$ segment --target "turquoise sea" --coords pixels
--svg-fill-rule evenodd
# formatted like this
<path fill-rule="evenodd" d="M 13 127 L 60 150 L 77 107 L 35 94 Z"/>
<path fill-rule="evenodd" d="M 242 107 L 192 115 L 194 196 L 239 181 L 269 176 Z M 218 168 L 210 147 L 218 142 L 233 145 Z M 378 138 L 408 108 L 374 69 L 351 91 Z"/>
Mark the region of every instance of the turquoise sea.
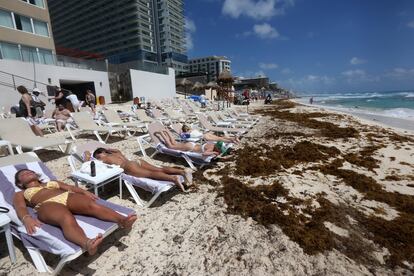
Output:
<path fill-rule="evenodd" d="M 314 104 L 324 106 L 331 107 L 339 110 L 346 111 L 368 113 L 376 114 L 391 117 L 406 119 L 414 119 L 414 90 L 410 91 L 400 91 L 378 92 L 346 93 L 330 93 L 310 94 L 302 95 L 299 101 L 305 103 L 309 103 L 310 97 L 313 97 Z"/>

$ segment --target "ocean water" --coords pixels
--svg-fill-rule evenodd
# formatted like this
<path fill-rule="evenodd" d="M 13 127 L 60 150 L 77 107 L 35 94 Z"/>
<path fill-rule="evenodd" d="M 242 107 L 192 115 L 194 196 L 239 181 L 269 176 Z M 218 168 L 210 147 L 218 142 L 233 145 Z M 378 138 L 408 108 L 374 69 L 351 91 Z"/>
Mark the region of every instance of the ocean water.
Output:
<path fill-rule="evenodd" d="M 299 101 L 306 104 L 309 103 L 309 98 L 313 96 L 314 104 L 317 105 L 329 107 L 343 111 L 357 112 L 370 114 L 383 115 L 383 116 L 414 120 L 414 90 L 412 91 L 403 91 L 381 92 L 359 93 L 336 93 L 328 94 L 328 93 L 308 95 L 302 95 Z"/>

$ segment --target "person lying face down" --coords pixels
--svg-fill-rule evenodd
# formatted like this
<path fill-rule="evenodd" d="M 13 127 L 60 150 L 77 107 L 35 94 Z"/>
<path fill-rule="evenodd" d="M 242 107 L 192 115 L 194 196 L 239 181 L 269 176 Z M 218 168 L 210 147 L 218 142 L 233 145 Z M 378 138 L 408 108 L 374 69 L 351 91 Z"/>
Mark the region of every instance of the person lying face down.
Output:
<path fill-rule="evenodd" d="M 156 180 L 168 181 L 173 182 L 177 186 L 184 192 L 186 192 L 185 186 L 190 186 L 192 183 L 192 169 L 185 169 L 169 167 L 158 167 L 154 166 L 147 162 L 143 160 L 135 160 L 137 161 L 128 160 L 118 149 L 113 149 L 97 148 L 92 154 L 94 158 L 103 162 L 110 165 L 117 165 L 121 167 L 125 173 L 137 177 L 141 177 L 148 178 Z M 85 152 L 85 159 L 90 160 L 90 152 Z M 183 184 L 179 176 L 183 176 L 185 180 Z"/>
<path fill-rule="evenodd" d="M 216 143 L 208 143 L 200 144 L 192 142 L 177 142 L 174 138 L 169 132 L 164 130 L 165 131 L 156 132 L 154 133 L 168 148 L 181 151 L 186 151 L 198 153 L 202 154 L 204 156 L 217 156 L 221 154 L 228 154 L 228 148 L 224 147 L 224 144 L 221 140 Z"/>
<path fill-rule="evenodd" d="M 103 220 L 118 223 L 121 228 L 131 228 L 137 218 L 136 214 L 124 216 L 111 209 L 96 203 L 98 197 L 87 191 L 77 187 L 69 185 L 59 181 L 51 181 L 44 183 L 39 179 L 39 175 L 33 171 L 26 169 L 21 169 L 15 175 L 15 183 L 22 191 L 16 193 L 14 199 L 14 206 L 18 216 L 26 228 L 28 234 L 31 235 L 36 232 L 36 228 L 41 227 L 42 222 L 60 227 L 62 230 L 66 239 L 80 246 L 87 251 L 91 255 L 96 253 L 99 245 L 104 237 L 100 234 L 91 239 L 87 237 L 76 221 L 73 214 L 79 214 L 94 217 Z M 37 212 L 39 219 L 32 218 L 27 209 L 27 206 L 33 207 Z"/>
<path fill-rule="evenodd" d="M 188 125 L 184 124 L 182 127 L 182 132 L 180 136 L 184 139 L 183 140 L 190 138 L 197 138 L 202 137 L 204 140 L 209 141 L 219 141 L 227 143 L 233 143 L 238 144 L 240 141 L 237 136 L 218 136 L 214 134 L 211 132 L 202 133 L 199 131 L 195 129 L 191 129 Z"/>

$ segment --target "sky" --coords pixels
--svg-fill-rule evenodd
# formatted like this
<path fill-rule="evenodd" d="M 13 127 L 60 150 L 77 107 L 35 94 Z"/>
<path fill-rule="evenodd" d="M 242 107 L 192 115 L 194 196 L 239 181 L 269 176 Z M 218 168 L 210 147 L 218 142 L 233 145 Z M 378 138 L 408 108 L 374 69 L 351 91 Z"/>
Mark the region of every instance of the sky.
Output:
<path fill-rule="evenodd" d="M 232 61 L 232 72 L 234 76 L 249 77 L 265 75 L 282 87 L 299 92 L 354 92 L 414 90 L 414 0 L 185 0 L 185 8 L 188 57 L 192 58 L 213 55 L 226 56 Z"/>

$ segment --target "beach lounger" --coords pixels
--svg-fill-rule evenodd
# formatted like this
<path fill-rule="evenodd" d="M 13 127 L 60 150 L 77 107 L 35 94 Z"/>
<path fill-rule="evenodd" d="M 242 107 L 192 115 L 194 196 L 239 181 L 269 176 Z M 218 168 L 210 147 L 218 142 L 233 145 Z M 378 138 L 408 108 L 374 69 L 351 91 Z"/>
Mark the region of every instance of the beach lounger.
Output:
<path fill-rule="evenodd" d="M 170 123 L 171 122 L 170 118 L 167 117 L 163 115 L 159 109 L 153 108 L 152 110 L 151 108 L 152 117 L 153 115 L 154 119 L 165 123 L 166 122 Z"/>
<path fill-rule="evenodd" d="M 73 128 L 73 127 L 67 123 L 66 128 L 73 140 L 76 140 L 76 135 L 85 132 L 92 132 L 97 138 L 100 142 L 105 143 L 109 137 L 115 133 L 120 135 L 123 132 L 128 132 L 129 129 L 120 127 L 104 126 L 98 126 L 92 118 L 90 113 L 86 112 L 78 112 L 76 113 L 71 113 L 72 118 L 78 127 L 78 129 Z M 104 141 L 99 133 L 106 133 L 107 135 Z"/>
<path fill-rule="evenodd" d="M 165 108 L 165 112 L 169 117 L 172 122 L 185 122 L 186 120 L 185 116 L 175 111 L 174 109 L 170 108 Z"/>
<path fill-rule="evenodd" d="M 20 190 L 14 184 L 14 176 L 17 171 L 24 168 L 30 169 L 40 174 L 44 181 L 57 179 L 52 172 L 39 160 L 34 152 L 5 157 L 0 159 L 0 206 L 6 207 L 10 210 L 7 214 L 11 220 L 11 226 L 13 235 L 22 241 L 23 245 L 27 249 L 38 272 L 48 272 L 57 275 L 65 264 L 77 258 L 85 252 L 81 247 L 65 239 L 60 228 L 47 224 L 43 224 L 32 236 L 27 234 L 25 227 L 18 217 L 13 205 L 13 199 L 15 192 Z M 75 217 L 81 227 L 90 238 L 94 237 L 100 233 L 105 237 L 115 231 L 119 226 L 115 223 L 104 221 L 91 217 L 76 215 Z M 134 214 L 133 210 L 99 199 L 98 203 L 103 205 L 125 215 Z M 42 252 L 48 252 L 52 254 L 60 256 L 60 260 L 54 270 L 47 265 L 42 255 Z M 32 208 L 28 208 L 31 216 L 36 218 L 37 214 Z"/>
<path fill-rule="evenodd" d="M 167 181 L 155 180 L 147 178 L 132 176 L 124 173 L 120 176 L 124 184 L 127 188 L 130 193 L 137 204 L 142 207 L 150 207 L 153 203 L 161 194 L 170 190 L 175 187 L 174 183 Z M 68 157 L 68 161 L 73 172 L 78 169 L 76 164 L 80 164 L 84 162 L 83 157 L 84 152 L 87 151 L 93 153 L 93 151 L 100 147 L 105 148 L 111 148 L 107 145 L 94 141 L 83 144 L 74 146 L 72 155 Z M 138 194 L 134 188 L 137 187 L 153 194 L 152 198 L 147 202 L 143 201 Z M 122 200 L 122 186 L 120 186 L 120 197 Z"/>
<path fill-rule="evenodd" d="M 174 157 L 183 158 L 192 169 L 196 170 L 195 163 L 202 167 L 210 163 L 215 157 L 211 156 L 204 156 L 200 153 L 185 151 L 186 152 L 168 148 L 156 137 L 155 133 L 159 132 L 164 130 L 170 132 L 161 122 L 152 122 L 148 127 L 148 134 L 138 137 L 137 139 L 141 153 L 145 156 L 147 156 L 144 146 L 146 144 L 151 146 L 156 151 L 150 156 L 152 157 L 158 153 L 166 154 Z"/>
<path fill-rule="evenodd" d="M 135 115 L 137 116 L 138 120 L 144 123 L 149 123 L 154 122 L 154 119 L 148 116 L 146 113 L 144 109 L 138 109 L 134 111 Z"/>
<path fill-rule="evenodd" d="M 201 125 L 206 131 L 210 131 L 223 133 L 226 135 L 230 134 L 228 133 L 233 133 L 239 135 L 241 135 L 247 132 L 247 130 L 245 129 L 240 128 L 222 127 L 218 127 L 214 126 L 207 120 L 206 116 L 202 115 L 203 114 L 198 114 L 198 118 Z"/>
<path fill-rule="evenodd" d="M 250 123 L 246 121 L 243 123 L 236 121 L 225 121 L 221 120 L 216 116 L 215 112 L 210 112 L 209 111 L 208 116 L 212 121 L 215 126 L 222 127 L 232 127 L 244 129 L 245 128 L 251 128 L 253 127 L 253 123 Z"/>
<path fill-rule="evenodd" d="M 107 122 L 105 125 L 113 127 L 122 127 L 129 130 L 135 129 L 136 131 L 137 129 L 143 132 L 147 132 L 146 129 L 146 124 L 138 121 L 135 121 L 123 122 L 121 118 L 116 111 L 109 109 L 102 111 L 103 114 Z"/>
<path fill-rule="evenodd" d="M 62 137 L 58 137 L 54 138 L 50 137 L 44 137 L 36 136 L 31 129 L 27 121 L 22 118 L 12 118 L 8 119 L 4 119 L 0 120 L 0 135 L 1 139 L 9 141 L 16 149 L 17 153 L 23 153 L 23 148 L 29 149 L 32 151 L 54 147 L 58 147 L 62 152 L 69 153 L 71 142 Z M 62 148 L 65 144 L 66 149 Z"/>

